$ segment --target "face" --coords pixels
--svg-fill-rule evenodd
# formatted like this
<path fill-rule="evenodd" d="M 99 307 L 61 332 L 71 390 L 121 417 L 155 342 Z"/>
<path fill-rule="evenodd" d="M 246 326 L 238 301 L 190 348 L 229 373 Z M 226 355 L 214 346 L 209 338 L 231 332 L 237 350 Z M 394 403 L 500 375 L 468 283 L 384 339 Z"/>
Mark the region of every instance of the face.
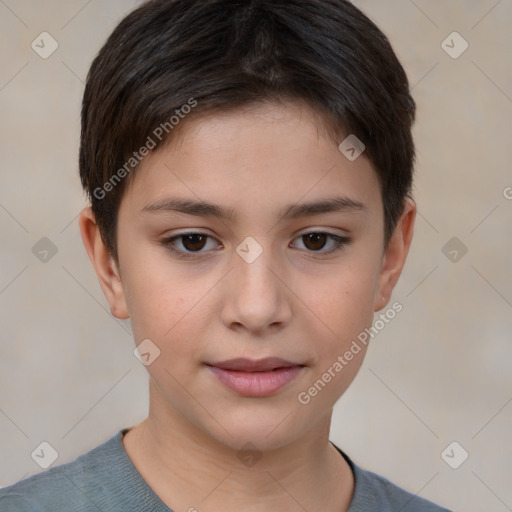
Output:
<path fill-rule="evenodd" d="M 161 414 L 172 413 L 226 445 L 237 448 L 250 441 L 261 449 L 272 449 L 301 438 L 332 411 L 332 406 L 353 380 L 363 360 L 367 345 L 359 343 L 360 350 L 348 360 L 344 356 L 362 331 L 372 325 L 374 311 L 384 308 L 404 262 L 412 232 L 411 204 L 386 252 L 383 246 L 383 208 L 377 175 L 364 155 L 350 162 L 320 127 L 313 111 L 296 104 L 268 105 L 193 120 L 184 125 L 179 139 L 145 158 L 125 191 L 119 210 L 118 229 L 119 280 L 117 285 L 102 284 L 116 317 L 130 316 L 136 344 L 145 341 L 153 359 L 156 348 L 161 352 L 147 367 L 160 399 Z"/>

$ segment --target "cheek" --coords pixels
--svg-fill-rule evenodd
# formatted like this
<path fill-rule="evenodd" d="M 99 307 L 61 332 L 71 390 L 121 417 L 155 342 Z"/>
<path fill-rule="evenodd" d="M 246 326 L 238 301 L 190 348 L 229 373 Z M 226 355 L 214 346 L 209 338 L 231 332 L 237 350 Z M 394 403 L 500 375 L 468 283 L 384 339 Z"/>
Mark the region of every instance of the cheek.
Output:
<path fill-rule="evenodd" d="M 333 406 L 354 379 L 364 359 L 368 345 L 357 338 L 367 327 L 371 326 L 373 318 L 373 301 L 376 279 L 376 274 L 370 265 L 349 265 L 332 275 L 327 279 L 317 280 L 314 293 L 303 291 L 301 297 L 307 297 L 306 303 L 310 309 L 307 314 L 307 330 L 314 355 L 314 360 L 310 375 L 297 398 L 300 404 L 304 404 L 312 410 L 321 411 Z"/>
<path fill-rule="evenodd" d="M 159 346 L 171 338 L 187 338 L 186 329 L 189 311 L 193 311 L 195 305 L 203 294 L 198 288 L 198 283 L 188 278 L 186 272 L 170 272 L 171 266 L 164 256 L 148 253 L 132 253 L 132 260 L 126 264 L 126 278 L 123 282 L 126 300 L 130 316 L 135 339 L 137 343 L 146 338 L 154 340 Z"/>
<path fill-rule="evenodd" d="M 361 259 L 358 263 L 343 266 L 333 271 L 323 278 L 315 280 L 315 286 L 305 285 L 298 295 L 303 298 L 306 314 L 303 318 L 308 318 L 309 330 L 314 331 L 315 339 L 322 338 L 315 348 L 318 358 L 325 364 L 344 352 L 364 329 L 372 325 L 373 315 L 373 304 L 376 284 L 378 283 L 378 274 L 376 270 L 376 265 Z"/>
<path fill-rule="evenodd" d="M 202 353 L 198 345 L 199 341 L 204 336 L 202 327 L 207 319 L 201 308 L 203 302 L 199 302 L 205 291 L 189 280 L 174 275 L 170 277 L 168 268 L 167 275 L 159 271 L 159 267 L 153 266 L 150 273 L 140 275 L 130 282 L 130 311 L 134 338 L 137 345 L 143 340 L 150 339 L 159 349 L 159 355 L 146 369 L 164 397 L 181 410 L 185 412 L 189 398 L 182 388 L 200 362 Z"/>

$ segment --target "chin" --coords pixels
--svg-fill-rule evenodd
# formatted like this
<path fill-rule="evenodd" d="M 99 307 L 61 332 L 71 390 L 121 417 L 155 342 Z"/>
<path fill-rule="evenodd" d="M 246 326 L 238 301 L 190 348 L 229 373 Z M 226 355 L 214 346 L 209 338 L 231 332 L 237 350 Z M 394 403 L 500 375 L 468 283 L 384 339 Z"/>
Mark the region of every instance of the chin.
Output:
<path fill-rule="evenodd" d="M 209 425 L 214 428 L 207 433 L 219 442 L 238 451 L 249 442 L 262 452 L 278 449 L 289 444 L 305 435 L 314 422 L 305 417 L 301 418 L 292 412 L 300 412 L 299 407 L 293 411 L 292 406 L 280 408 L 278 412 L 269 408 L 266 412 L 260 407 L 253 409 L 241 407 L 230 414 L 224 414 L 216 419 L 220 425 L 216 421 Z"/>

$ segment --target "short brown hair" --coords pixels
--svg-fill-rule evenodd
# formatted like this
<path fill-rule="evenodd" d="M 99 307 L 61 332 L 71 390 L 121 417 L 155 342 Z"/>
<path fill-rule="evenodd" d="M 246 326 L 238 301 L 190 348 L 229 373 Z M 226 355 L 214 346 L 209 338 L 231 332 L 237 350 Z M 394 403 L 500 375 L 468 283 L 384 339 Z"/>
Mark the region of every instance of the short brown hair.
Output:
<path fill-rule="evenodd" d="M 410 94 L 407 77 L 387 38 L 373 22 L 347 0 L 331 0 L 153 0 L 143 4 L 120 22 L 93 61 L 87 78 L 82 107 L 82 126 L 79 162 L 81 182 L 88 196 L 105 245 L 117 260 L 116 230 L 118 209 L 127 180 L 135 171 L 143 148 L 152 150 L 169 140 L 176 132 L 172 118 L 182 118 L 188 104 L 187 119 L 206 112 L 223 111 L 262 101 L 298 100 L 305 102 L 321 113 L 327 124 L 337 128 L 337 133 L 354 134 L 366 145 L 365 153 L 378 174 L 384 206 L 384 241 L 386 245 L 404 208 L 404 199 L 411 191 L 415 152 L 411 129 L 415 115 L 415 103 Z M 162 127 L 160 137 L 152 136 L 158 127 Z"/>

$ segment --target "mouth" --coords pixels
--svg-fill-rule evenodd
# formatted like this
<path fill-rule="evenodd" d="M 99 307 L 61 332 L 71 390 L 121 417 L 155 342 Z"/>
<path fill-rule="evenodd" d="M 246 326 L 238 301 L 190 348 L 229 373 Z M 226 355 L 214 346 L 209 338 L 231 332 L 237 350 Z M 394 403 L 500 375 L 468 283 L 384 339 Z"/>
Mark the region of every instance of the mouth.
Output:
<path fill-rule="evenodd" d="M 227 387 L 242 396 L 249 397 L 261 397 L 273 395 L 297 378 L 299 374 L 303 372 L 305 365 L 289 361 L 279 358 L 267 358 L 256 360 L 240 358 L 219 362 L 205 364 L 218 379 L 222 383 Z"/>

